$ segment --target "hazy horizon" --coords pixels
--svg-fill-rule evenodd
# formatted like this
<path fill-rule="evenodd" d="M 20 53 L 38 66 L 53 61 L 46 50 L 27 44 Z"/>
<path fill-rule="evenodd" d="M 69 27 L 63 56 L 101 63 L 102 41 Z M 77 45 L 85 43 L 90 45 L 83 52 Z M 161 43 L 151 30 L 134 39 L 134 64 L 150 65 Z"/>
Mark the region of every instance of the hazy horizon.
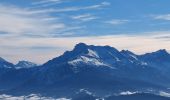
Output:
<path fill-rule="evenodd" d="M 0 49 L 0 57 L 4 58 L 11 62 L 16 63 L 20 60 L 26 60 L 34 62 L 41 64 L 51 59 L 60 55 L 67 50 L 71 50 L 76 43 L 83 42 L 92 45 L 108 45 L 116 48 L 119 50 L 126 49 L 134 52 L 138 54 L 143 54 L 149 52 L 155 51 L 161 49 L 165 49 L 170 52 L 170 28 L 169 30 L 170 22 L 170 10 L 169 5 L 170 1 L 163 2 L 160 0 L 155 1 L 153 0 L 144 1 L 128 0 L 125 4 L 123 0 L 95 0 L 91 1 L 75 0 L 19 0 L 12 1 L 10 0 L 1 0 L 0 3 Z"/>
<path fill-rule="evenodd" d="M 61 54 L 58 54 L 58 55 L 53 55 L 54 56 L 48 59 L 46 58 L 46 61 L 43 62 L 35 62 L 30 60 L 27 60 L 27 59 L 19 59 L 19 60 L 13 61 L 13 59 L 10 61 L 10 59 L 7 58 L 6 60 L 5 58 L 1 57 L 2 59 L 5 59 L 5 60 L 10 62 L 14 64 L 17 64 L 19 61 L 29 61 L 29 62 L 33 62 L 33 63 L 39 64 L 39 65 L 43 64 L 54 58 L 55 58 L 62 55 L 64 52 L 66 52 L 66 51 L 72 51 L 75 46 L 73 46 L 74 47 L 68 50 L 63 51 Z M 137 54 L 137 55 L 142 55 L 147 53 L 152 53 L 152 52 L 155 52 L 159 50 L 165 50 L 162 48 L 162 49 L 159 49 L 154 51 L 151 51 L 149 52 L 149 51 L 148 52 L 136 52 L 131 50 L 128 50 L 128 49 L 118 49 L 116 48 L 117 50 L 122 51 L 122 50 L 127 50 L 133 52 L 134 54 Z M 94 46 L 106 46 L 106 45 L 94 45 Z M 170 52 L 165 49 L 167 52 L 170 53 Z M 91 45 L 91 44 L 87 44 L 87 45 Z M 80 43 L 83 43 L 83 42 L 80 42 Z M 75 45 L 77 45 L 76 43 Z M 114 49 L 115 47 L 113 47 Z M 107 45 L 108 46 L 108 45 Z M 112 46 L 111 46 L 112 47 Z M 43 55 L 42 56 L 43 56 Z"/>

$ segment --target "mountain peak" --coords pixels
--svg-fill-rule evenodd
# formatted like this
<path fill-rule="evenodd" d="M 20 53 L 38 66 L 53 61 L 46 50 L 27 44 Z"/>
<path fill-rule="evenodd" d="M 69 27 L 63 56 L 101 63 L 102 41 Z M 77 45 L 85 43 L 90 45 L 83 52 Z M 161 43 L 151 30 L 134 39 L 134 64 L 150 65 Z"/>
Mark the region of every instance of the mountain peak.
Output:
<path fill-rule="evenodd" d="M 86 46 L 88 45 L 82 42 L 79 43 L 75 45 L 78 46 Z"/>
<path fill-rule="evenodd" d="M 155 52 L 157 53 L 166 54 L 170 54 L 165 50 L 167 49 L 161 49 L 157 51 Z"/>
<path fill-rule="evenodd" d="M 147 55 L 147 56 L 150 55 L 159 56 L 168 55 L 169 57 L 169 53 L 165 50 L 167 49 L 162 49 L 158 50 L 154 52 L 144 54 L 144 56 Z"/>
<path fill-rule="evenodd" d="M 0 68 L 13 68 L 13 64 L 0 57 Z"/>
<path fill-rule="evenodd" d="M 138 62 L 138 56 L 132 52 L 128 50 L 122 50 L 121 53 L 123 55 L 132 62 L 133 60 L 133 62 L 136 61 Z"/>
<path fill-rule="evenodd" d="M 80 49 L 80 50 L 84 49 L 88 47 L 88 45 L 84 43 L 78 43 L 77 45 L 76 43 L 75 49 Z"/>
<path fill-rule="evenodd" d="M 134 53 L 128 50 L 124 50 L 120 51 L 121 53 L 126 54 L 133 54 L 134 56 Z"/>
<path fill-rule="evenodd" d="M 169 62 L 170 60 L 170 55 L 165 49 L 161 49 L 159 50 L 151 53 L 147 53 L 139 57 L 143 59 L 142 60 L 149 62 L 149 61 L 152 62 L 159 62 L 157 63 L 164 62 Z"/>
<path fill-rule="evenodd" d="M 115 63 L 117 61 L 121 60 L 123 56 L 122 56 L 118 50 L 112 47 L 108 46 L 102 46 L 88 45 L 84 43 L 78 43 L 80 44 L 76 44 L 76 45 L 72 51 L 67 51 L 62 55 L 53 59 L 48 62 L 44 64 L 44 66 L 51 65 L 55 66 L 56 63 L 60 63 L 61 64 L 70 62 L 69 63 L 69 64 L 73 62 L 75 64 L 73 65 L 78 65 L 78 66 L 83 64 L 90 65 L 100 65 L 104 66 L 108 64 L 106 63 Z M 114 61 L 111 61 L 112 60 Z"/>
<path fill-rule="evenodd" d="M 22 60 L 24 61 L 19 61 L 15 66 L 15 68 L 19 69 L 24 68 L 29 68 L 37 66 L 36 64 L 28 61 L 26 61 Z"/>

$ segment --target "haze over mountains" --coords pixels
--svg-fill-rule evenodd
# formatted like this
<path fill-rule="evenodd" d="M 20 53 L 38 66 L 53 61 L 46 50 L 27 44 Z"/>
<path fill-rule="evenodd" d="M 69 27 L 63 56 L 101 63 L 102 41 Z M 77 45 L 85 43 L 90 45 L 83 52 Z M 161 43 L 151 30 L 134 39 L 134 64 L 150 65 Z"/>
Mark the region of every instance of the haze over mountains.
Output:
<path fill-rule="evenodd" d="M 170 89 L 170 54 L 166 50 L 162 49 L 151 53 L 147 53 L 143 55 L 137 55 L 130 51 L 126 50 L 119 51 L 115 48 L 108 46 L 101 46 L 87 45 L 83 43 L 78 43 L 72 51 L 67 51 L 62 55 L 58 57 L 52 59 L 42 65 L 38 66 L 33 63 L 25 61 L 21 61 L 15 65 L 7 61 L 0 57 L 0 94 L 20 95 L 39 94 L 49 97 L 54 97 L 58 98 L 61 97 L 72 98 L 76 100 L 84 100 L 82 99 L 76 99 L 74 98 L 85 97 L 83 98 L 89 97 L 93 99 L 85 99 L 88 100 L 94 100 L 97 98 L 106 98 L 110 100 L 109 98 L 120 98 L 116 100 L 125 100 L 124 97 L 119 96 L 121 92 L 128 91 L 133 92 L 132 97 L 137 98 L 141 97 L 145 99 L 149 97 L 154 98 L 162 98 L 160 100 L 169 100 L 169 98 L 159 97 L 159 95 L 164 96 L 168 96 L 170 92 L 169 87 Z M 152 100 L 158 100 L 156 99 L 149 99 Z"/>

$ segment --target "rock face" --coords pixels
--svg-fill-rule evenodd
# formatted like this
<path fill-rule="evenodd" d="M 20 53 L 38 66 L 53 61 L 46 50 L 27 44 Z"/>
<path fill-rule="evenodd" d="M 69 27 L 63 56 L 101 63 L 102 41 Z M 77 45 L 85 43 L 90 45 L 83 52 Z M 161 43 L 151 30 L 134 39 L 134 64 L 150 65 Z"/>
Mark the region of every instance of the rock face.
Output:
<path fill-rule="evenodd" d="M 0 57 L 0 76 L 8 72 L 9 72 L 9 71 L 14 69 L 14 65 L 11 63 Z"/>
<path fill-rule="evenodd" d="M 137 55 L 130 51 L 126 50 L 119 51 L 113 47 L 107 46 L 101 46 L 87 45 L 83 43 L 78 43 L 72 51 L 67 51 L 62 55 L 51 60 L 45 63 L 41 66 L 33 67 L 37 65 L 27 62 L 19 62 L 14 69 L 12 69 L 0 76 L 0 88 L 5 89 L 5 92 L 10 93 L 22 94 L 27 93 L 41 93 L 41 94 L 57 96 L 62 97 L 60 96 L 68 97 L 75 94 L 75 92 L 81 89 L 87 89 L 98 96 L 104 96 L 110 94 L 116 93 L 129 90 L 133 91 L 152 92 L 154 95 L 158 91 L 163 90 L 167 91 L 170 86 L 170 79 L 169 75 L 170 65 L 170 54 L 165 50 L 160 50 L 152 53 L 148 53 L 143 55 Z M 5 85 L 8 84 L 8 86 Z"/>

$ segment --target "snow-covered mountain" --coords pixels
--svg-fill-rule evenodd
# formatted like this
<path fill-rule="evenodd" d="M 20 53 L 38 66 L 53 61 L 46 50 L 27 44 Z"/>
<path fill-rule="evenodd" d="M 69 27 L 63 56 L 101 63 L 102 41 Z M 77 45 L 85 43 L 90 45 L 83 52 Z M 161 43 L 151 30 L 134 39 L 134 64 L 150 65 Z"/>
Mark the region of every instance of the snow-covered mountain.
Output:
<path fill-rule="evenodd" d="M 113 69 L 116 69 L 121 67 L 122 66 L 131 67 L 135 66 L 148 67 L 155 66 L 153 63 L 157 65 L 164 63 L 169 64 L 166 66 L 169 66 L 170 64 L 170 54 L 165 50 L 161 50 L 151 53 L 147 53 L 143 55 L 137 55 L 130 51 L 126 50 L 119 51 L 116 49 L 112 47 L 108 46 L 99 46 L 87 45 L 83 43 L 78 43 L 72 51 L 68 51 L 64 53 L 64 54 L 49 61 L 42 66 L 54 66 L 62 64 L 67 64 L 72 66 L 75 67 L 71 69 L 76 70 L 77 66 L 79 68 L 83 66 L 87 67 L 87 66 L 106 67 Z"/>
<path fill-rule="evenodd" d="M 79 67 L 84 66 L 88 66 L 105 67 L 111 67 L 109 68 L 114 69 L 120 66 L 115 66 L 118 64 L 122 64 L 120 65 L 127 64 L 134 64 L 132 63 L 144 64 L 144 62 L 140 61 L 138 58 L 138 56 L 129 51 L 126 51 L 124 50 L 120 52 L 116 49 L 112 47 L 108 46 L 99 46 L 87 45 L 83 43 L 78 43 L 72 51 L 68 51 L 66 52 L 62 55 L 58 57 L 51 60 L 44 64 L 44 66 L 55 66 L 57 64 L 61 64 L 66 63 L 68 64 L 76 67 L 77 66 Z"/>
<path fill-rule="evenodd" d="M 0 68 L 3 69 L 1 68 L 6 69 L 16 69 L 29 68 L 36 67 L 37 65 L 37 64 L 27 61 L 20 61 L 15 65 L 12 63 L 11 63 L 0 57 Z"/>
<path fill-rule="evenodd" d="M 37 64 L 27 61 L 19 61 L 15 66 L 16 69 L 27 68 L 29 68 L 37 66 Z"/>
<path fill-rule="evenodd" d="M 170 65 L 170 54 L 165 50 L 160 50 L 155 52 L 149 53 L 142 55 L 137 55 L 131 51 L 125 50 L 119 51 L 113 47 L 107 46 L 99 46 L 89 45 L 82 43 L 78 43 L 72 51 L 67 51 L 62 55 L 51 60 L 38 67 L 34 67 L 35 64 L 28 62 L 23 61 L 18 63 L 15 67 L 17 69 L 9 71 L 2 75 L 0 75 L 0 90 L 5 88 L 5 92 L 10 93 L 24 94 L 25 93 L 35 93 L 55 96 L 60 97 L 66 97 L 70 98 L 70 96 L 75 94 L 75 91 L 85 88 L 89 90 L 93 93 L 98 96 L 103 96 L 123 91 L 130 91 L 128 90 L 136 91 L 151 92 L 156 93 L 155 91 L 163 90 L 169 92 L 168 88 L 170 87 L 170 79 L 169 75 Z"/>

